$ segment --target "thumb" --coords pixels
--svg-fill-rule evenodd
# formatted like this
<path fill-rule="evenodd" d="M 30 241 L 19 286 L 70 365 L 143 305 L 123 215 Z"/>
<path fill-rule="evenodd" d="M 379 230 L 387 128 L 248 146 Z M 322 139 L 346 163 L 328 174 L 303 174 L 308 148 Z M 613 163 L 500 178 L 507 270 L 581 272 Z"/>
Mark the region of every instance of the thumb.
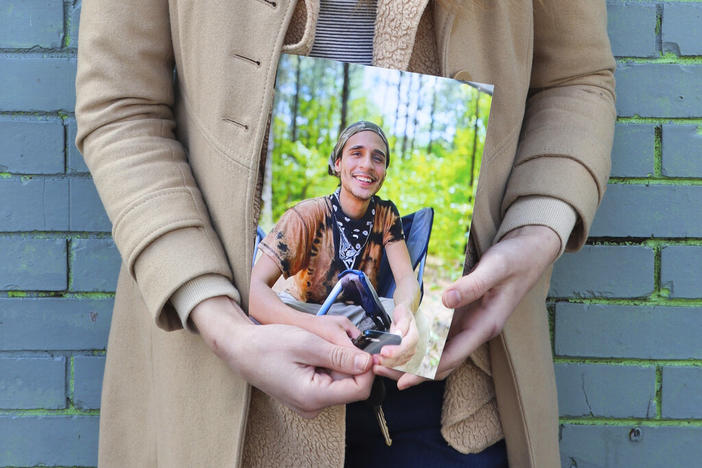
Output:
<path fill-rule="evenodd" d="M 319 353 L 315 353 L 318 361 L 314 365 L 343 373 L 355 375 L 367 372 L 372 367 L 372 360 L 371 355 L 351 346 L 344 346 L 328 343 L 324 343 L 324 349 L 321 349 Z"/>
<path fill-rule="evenodd" d="M 496 260 L 495 256 L 486 254 L 473 271 L 457 280 L 445 290 L 442 296 L 443 305 L 448 308 L 456 308 L 462 306 L 468 305 L 484 296 L 487 292 L 501 281 L 507 273 L 507 268 Z"/>

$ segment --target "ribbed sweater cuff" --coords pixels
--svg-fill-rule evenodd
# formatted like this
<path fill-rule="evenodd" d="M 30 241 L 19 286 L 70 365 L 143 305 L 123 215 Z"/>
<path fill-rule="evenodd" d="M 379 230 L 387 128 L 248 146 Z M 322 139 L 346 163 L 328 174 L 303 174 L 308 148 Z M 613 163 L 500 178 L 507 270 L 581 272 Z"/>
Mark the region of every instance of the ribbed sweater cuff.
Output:
<path fill-rule="evenodd" d="M 519 198 L 510 205 L 495 237 L 495 242 L 499 242 L 504 235 L 517 228 L 529 225 L 542 225 L 551 228 L 558 236 L 561 242 L 559 257 L 564 251 L 576 221 L 576 212 L 569 204 L 556 198 L 541 196 L 528 196 Z"/>
<path fill-rule="evenodd" d="M 221 296 L 227 296 L 240 304 L 240 296 L 237 290 L 227 278 L 221 275 L 215 274 L 207 274 L 195 278 L 187 282 L 175 291 L 170 300 L 177 312 L 181 320 L 183 327 L 193 332 L 197 332 L 192 321 L 188 320 L 191 312 L 199 303 L 212 297 Z"/>

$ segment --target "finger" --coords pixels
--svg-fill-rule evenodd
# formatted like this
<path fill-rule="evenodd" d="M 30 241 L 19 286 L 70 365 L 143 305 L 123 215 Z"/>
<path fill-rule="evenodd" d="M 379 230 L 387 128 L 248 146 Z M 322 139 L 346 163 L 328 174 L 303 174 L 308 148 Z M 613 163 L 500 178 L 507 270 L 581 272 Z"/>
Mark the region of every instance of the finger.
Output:
<path fill-rule="evenodd" d="M 370 371 L 365 373 L 335 380 L 332 380 L 321 387 L 318 392 L 316 403 L 321 409 L 329 406 L 348 403 L 367 399 L 370 395 L 371 386 L 375 375 Z"/>
<path fill-rule="evenodd" d="M 447 288 L 442 295 L 442 302 L 446 308 L 454 308 L 469 304 L 479 299 L 486 294 L 489 290 L 497 285 L 508 275 L 509 267 L 501 254 L 488 251 L 481 260 L 473 271 L 467 275 L 460 278 Z"/>
<path fill-rule="evenodd" d="M 464 328 L 456 333 L 447 341 L 442 353 L 435 379 L 443 379 L 462 363 L 471 354 L 483 343 L 491 338 L 491 334 L 494 330 L 493 323 L 484 308 L 477 310 L 473 309 L 466 312 L 471 315 L 462 323 Z"/>
<path fill-rule="evenodd" d="M 399 390 L 403 390 L 408 388 L 419 384 L 429 380 L 423 377 L 418 376 L 413 374 L 406 373 L 397 381 L 397 386 Z"/>
<path fill-rule="evenodd" d="M 392 357 L 404 353 L 414 354 L 415 349 L 419 339 L 419 333 L 415 321 L 411 321 L 405 332 L 402 336 L 402 342 L 398 345 L 387 345 L 380 349 L 380 355 L 384 357 Z"/>
<path fill-rule="evenodd" d="M 342 323 L 342 325 L 346 333 L 350 338 L 354 339 L 358 337 L 361 333 L 360 331 L 349 319 L 345 318 L 345 319 Z"/>
<path fill-rule="evenodd" d="M 380 365 L 374 365 L 373 368 L 373 374 L 389 378 L 397 381 L 399 379 L 406 373 Z"/>
<path fill-rule="evenodd" d="M 370 354 L 366 353 L 353 346 L 343 346 L 330 343 L 311 334 L 309 344 L 305 349 L 302 363 L 305 364 L 324 368 L 346 374 L 354 375 L 363 373 L 368 371 L 373 363 Z"/>
<path fill-rule="evenodd" d="M 310 369 L 311 373 L 306 384 L 296 393 L 288 404 L 292 409 L 305 418 L 312 418 L 317 416 L 323 408 L 334 405 L 343 404 L 368 398 L 374 375 L 371 371 L 357 376 L 349 376 L 336 373 L 335 378 L 328 373 Z"/>
<path fill-rule="evenodd" d="M 391 324 L 390 331 L 394 333 L 397 333 L 404 337 L 406 334 L 410 324 L 411 320 L 409 312 L 404 306 L 399 306 L 401 307 L 396 308 L 393 314 L 395 320 Z"/>

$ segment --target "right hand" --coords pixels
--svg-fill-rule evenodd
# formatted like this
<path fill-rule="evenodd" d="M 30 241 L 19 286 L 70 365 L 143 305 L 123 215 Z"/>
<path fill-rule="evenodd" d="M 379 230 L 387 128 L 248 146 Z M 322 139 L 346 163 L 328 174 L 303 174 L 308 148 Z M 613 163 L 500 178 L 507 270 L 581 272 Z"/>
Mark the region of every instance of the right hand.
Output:
<path fill-rule="evenodd" d="M 353 347 L 334 344 L 300 328 L 284 325 L 254 325 L 235 302 L 223 295 L 202 301 L 189 315 L 208 346 L 235 371 L 253 385 L 281 401 L 304 417 L 312 418 L 327 407 L 368 398 L 374 376 L 371 370 L 372 360 L 370 355 Z"/>

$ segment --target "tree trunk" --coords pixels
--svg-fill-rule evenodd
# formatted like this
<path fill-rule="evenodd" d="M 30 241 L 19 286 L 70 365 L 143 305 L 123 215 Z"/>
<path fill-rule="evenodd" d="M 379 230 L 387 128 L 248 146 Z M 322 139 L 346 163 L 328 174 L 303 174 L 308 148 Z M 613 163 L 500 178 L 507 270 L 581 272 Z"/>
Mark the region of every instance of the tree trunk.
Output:
<path fill-rule="evenodd" d="M 349 93 L 349 64 L 344 62 L 343 67 L 343 76 L 341 100 L 341 117 L 340 121 L 339 134 L 346 128 L 347 122 L 348 103 Z"/>
<path fill-rule="evenodd" d="M 299 102 L 300 84 L 301 65 L 300 64 L 301 60 L 298 58 L 296 62 L 295 94 L 294 96 L 292 112 L 292 120 L 291 141 L 297 141 L 297 119 Z"/>
<path fill-rule="evenodd" d="M 393 125 L 394 130 L 393 131 L 394 135 L 397 137 L 399 133 L 399 111 L 401 103 L 401 90 L 404 73 L 400 71 L 397 85 L 397 89 L 396 110 Z M 393 149 L 394 152 L 397 152 L 397 142 L 398 138 L 395 138 L 395 146 Z"/>
<path fill-rule="evenodd" d="M 409 85 L 408 84 L 409 91 L 407 94 L 407 99 L 405 111 L 404 126 L 404 130 L 402 134 L 402 145 L 400 155 L 404 160 L 407 146 L 409 119 L 410 98 L 412 89 L 412 83 L 414 80 L 414 75 L 411 75 Z"/>
<path fill-rule="evenodd" d="M 423 76 L 420 74 L 417 90 L 416 92 L 417 98 L 412 127 L 412 136 L 410 142 L 409 154 L 412 155 L 414 149 L 415 139 L 416 134 L 417 130 L 418 119 L 417 118 L 422 109 L 423 104 L 422 99 L 423 94 L 422 91 Z"/>
<path fill-rule="evenodd" d="M 473 144 L 471 162 L 470 170 L 469 185 L 472 186 L 474 182 L 475 160 L 477 152 L 477 134 L 478 130 L 479 110 L 479 104 L 481 93 L 479 90 L 476 97 L 476 101 L 474 117 L 473 138 Z"/>
<path fill-rule="evenodd" d="M 432 87 L 432 101 L 430 113 L 429 140 L 427 147 L 427 154 L 431 154 L 432 150 L 433 138 L 434 122 L 434 118 L 436 106 L 437 96 L 437 90 L 436 92 L 437 86 L 436 79 L 434 77 Z"/>
<path fill-rule="evenodd" d="M 269 128 L 267 150 L 265 155 L 266 159 L 263 183 L 262 192 L 262 202 L 263 204 L 261 216 L 259 223 L 267 228 L 273 226 L 273 194 L 272 187 L 273 165 L 273 150 L 275 146 L 274 137 L 274 126 L 272 121 Z"/>

